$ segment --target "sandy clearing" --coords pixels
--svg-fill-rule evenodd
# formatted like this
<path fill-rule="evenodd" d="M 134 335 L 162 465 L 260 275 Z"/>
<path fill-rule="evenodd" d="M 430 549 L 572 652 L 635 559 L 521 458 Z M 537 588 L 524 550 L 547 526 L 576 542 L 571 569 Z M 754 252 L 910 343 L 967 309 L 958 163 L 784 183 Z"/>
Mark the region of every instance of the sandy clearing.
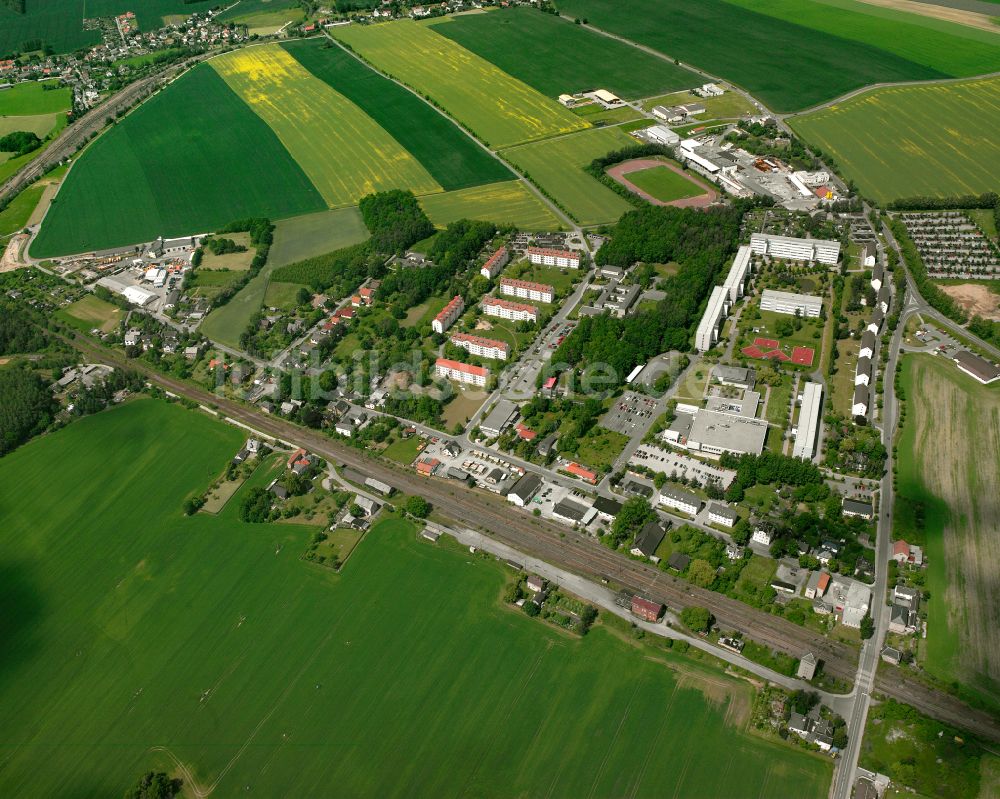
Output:
<path fill-rule="evenodd" d="M 631 192 L 636 194 L 654 205 L 680 207 L 707 207 L 718 199 L 718 193 L 710 188 L 704 183 L 678 167 L 666 161 L 655 159 L 633 159 L 615 165 L 606 170 L 607 174 L 618 183 L 624 186 Z M 653 197 L 638 187 L 626 178 L 627 174 L 653 167 L 665 167 L 686 178 L 697 185 L 706 189 L 706 194 L 665 202 Z"/>
<path fill-rule="evenodd" d="M 939 286 L 942 290 L 957 301 L 965 311 L 971 314 L 995 321 L 1000 321 L 1000 296 L 985 285 L 969 283 L 971 284 L 943 285 Z"/>
<path fill-rule="evenodd" d="M 988 15 L 969 11 L 941 6 L 922 3 L 915 3 L 908 0 L 860 0 L 868 4 L 905 12 L 929 17 L 984 30 L 994 33 L 998 33 L 998 27 Z"/>
<path fill-rule="evenodd" d="M 0 258 L 0 273 L 12 271 L 25 265 L 21 261 L 20 256 L 22 247 L 29 237 L 21 233 L 13 236 L 8 243 Z"/>

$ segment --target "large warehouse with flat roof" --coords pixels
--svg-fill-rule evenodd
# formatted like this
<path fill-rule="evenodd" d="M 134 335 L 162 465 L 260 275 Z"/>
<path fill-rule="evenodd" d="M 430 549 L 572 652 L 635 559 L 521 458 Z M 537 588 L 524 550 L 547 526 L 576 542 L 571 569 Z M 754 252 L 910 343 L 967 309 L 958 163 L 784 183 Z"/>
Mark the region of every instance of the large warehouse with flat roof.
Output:
<path fill-rule="evenodd" d="M 759 456 L 763 450 L 768 428 L 766 420 L 701 409 L 694 417 L 688 437 L 687 447 L 691 450 L 716 455 L 726 452 L 738 454 L 748 453 Z"/>

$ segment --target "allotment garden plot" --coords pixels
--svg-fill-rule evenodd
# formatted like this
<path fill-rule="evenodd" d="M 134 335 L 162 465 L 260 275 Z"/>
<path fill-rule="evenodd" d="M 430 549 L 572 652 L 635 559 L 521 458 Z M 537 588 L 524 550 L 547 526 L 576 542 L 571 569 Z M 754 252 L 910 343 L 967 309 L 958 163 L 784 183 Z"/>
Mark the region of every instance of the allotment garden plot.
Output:
<path fill-rule="evenodd" d="M 0 720 L 6 742 L 0 792 L 12 796 L 117 795 L 149 768 L 183 774 L 187 794 L 225 796 L 457 796 L 665 796 L 720 796 L 755 799 L 792 784 L 805 796 L 824 795 L 831 779 L 830 760 L 744 732 L 752 687 L 685 657 L 625 641 L 600 625 L 581 640 L 498 603 L 511 571 L 442 539 L 436 545 L 422 540 L 411 523 L 391 517 L 372 526 L 340 573 L 302 560 L 316 528 L 292 523 L 244 524 L 237 509 L 248 489 L 267 484 L 267 469 L 258 469 L 217 514 L 182 515 L 184 497 L 200 494 L 218 477 L 247 435 L 198 412 L 145 398 L 79 421 L 0 460 L 0 593 L 5 611 L 4 667 L 0 673 Z"/>
<path fill-rule="evenodd" d="M 408 21 L 383 24 L 334 28 L 332 33 L 381 70 L 429 96 L 452 116 L 492 147 L 497 148 L 589 127 L 587 123 L 567 109 L 427 26 Z"/>
<path fill-rule="evenodd" d="M 832 155 L 845 176 L 854 180 L 863 194 L 882 202 L 904 197 L 976 194 L 996 190 L 1000 183 L 1000 138 L 995 134 L 1000 124 L 1000 77 L 956 83 L 896 87 L 874 90 L 810 114 L 788 120 L 798 134 Z"/>

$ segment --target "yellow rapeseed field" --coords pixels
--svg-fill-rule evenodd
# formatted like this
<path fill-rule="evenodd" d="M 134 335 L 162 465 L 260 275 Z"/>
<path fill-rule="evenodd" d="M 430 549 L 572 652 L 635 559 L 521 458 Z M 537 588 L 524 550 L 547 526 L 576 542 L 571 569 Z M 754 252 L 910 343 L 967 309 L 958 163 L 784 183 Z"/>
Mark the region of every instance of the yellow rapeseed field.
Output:
<path fill-rule="evenodd" d="M 415 158 L 356 105 L 305 69 L 288 53 L 276 44 L 247 48 L 215 58 L 209 62 L 226 82 L 271 128 L 331 207 L 353 205 L 367 193 L 395 188 L 408 188 L 419 194 L 442 191 L 441 187 Z"/>
<path fill-rule="evenodd" d="M 383 71 L 431 98 L 491 147 L 497 148 L 590 127 L 589 123 L 495 66 L 426 26 L 410 21 L 361 26 L 353 25 L 334 29 L 334 35 Z"/>

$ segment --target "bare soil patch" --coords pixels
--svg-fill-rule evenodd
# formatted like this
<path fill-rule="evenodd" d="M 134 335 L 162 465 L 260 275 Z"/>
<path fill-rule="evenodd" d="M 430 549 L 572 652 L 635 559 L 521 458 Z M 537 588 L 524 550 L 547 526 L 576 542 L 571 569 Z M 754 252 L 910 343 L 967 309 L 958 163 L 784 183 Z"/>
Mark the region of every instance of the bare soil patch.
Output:
<path fill-rule="evenodd" d="M 1000 295 L 993 291 L 988 287 L 981 284 L 940 285 L 941 289 L 955 300 L 967 313 L 995 321 L 1000 321 Z"/>
<path fill-rule="evenodd" d="M 641 197 L 654 205 L 681 207 L 705 207 L 710 205 L 718 199 L 718 193 L 702 181 L 671 163 L 667 161 L 656 159 L 634 159 L 611 166 L 606 172 L 610 177 L 633 193 Z M 694 197 L 684 198 L 668 202 L 664 202 L 652 196 L 638 187 L 625 177 L 630 173 L 654 167 L 665 167 L 673 171 L 705 189 L 705 193 Z"/>
<path fill-rule="evenodd" d="M 997 26 L 989 16 L 975 12 L 907 0 L 860 0 L 868 4 L 921 15 L 992 32 L 997 32 Z"/>

